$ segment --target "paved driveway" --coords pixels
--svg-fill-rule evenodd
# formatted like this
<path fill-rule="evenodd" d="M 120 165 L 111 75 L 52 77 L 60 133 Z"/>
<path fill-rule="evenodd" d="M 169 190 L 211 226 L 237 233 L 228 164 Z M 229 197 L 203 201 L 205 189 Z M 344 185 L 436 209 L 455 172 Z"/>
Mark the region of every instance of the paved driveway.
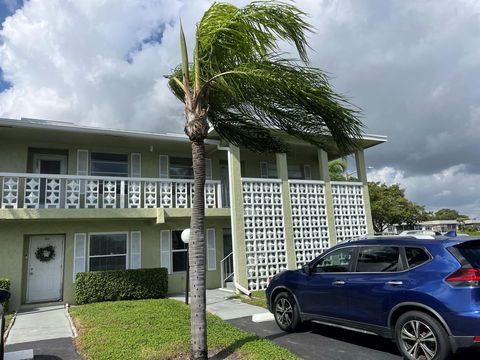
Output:
<path fill-rule="evenodd" d="M 376 336 L 363 334 L 336 328 L 313 323 L 305 326 L 305 328 L 302 332 L 294 333 L 287 333 L 283 332 L 279 329 L 274 321 L 258 323 L 253 323 L 250 316 L 236 319 L 229 320 L 230 323 L 242 329 L 255 333 L 259 336 L 267 338 L 273 341 L 279 345 L 288 349 L 304 359 L 327 360 L 401 360 L 402 358 L 399 354 L 394 343 L 387 339 L 384 339 Z M 454 360 L 476 360 L 480 359 L 480 351 L 465 351 L 456 355 Z"/>

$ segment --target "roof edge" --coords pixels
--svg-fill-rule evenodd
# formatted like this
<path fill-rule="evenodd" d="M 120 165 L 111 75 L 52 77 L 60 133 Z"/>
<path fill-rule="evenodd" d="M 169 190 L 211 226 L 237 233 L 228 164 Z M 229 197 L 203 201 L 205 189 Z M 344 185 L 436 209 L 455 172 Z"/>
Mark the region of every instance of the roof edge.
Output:
<path fill-rule="evenodd" d="M 78 125 L 71 122 L 65 122 L 21 117 L 20 119 L 16 119 L 0 118 L 0 127 L 11 127 L 38 129 L 47 129 L 55 131 L 65 131 L 90 134 L 122 136 L 137 138 L 175 141 L 184 142 L 190 142 L 189 138 L 184 134 L 178 133 L 179 134 L 168 133 L 164 134 L 158 133 L 127 130 L 116 129 L 101 127 Z M 219 140 L 206 139 L 204 143 L 216 145 L 220 144 Z"/>

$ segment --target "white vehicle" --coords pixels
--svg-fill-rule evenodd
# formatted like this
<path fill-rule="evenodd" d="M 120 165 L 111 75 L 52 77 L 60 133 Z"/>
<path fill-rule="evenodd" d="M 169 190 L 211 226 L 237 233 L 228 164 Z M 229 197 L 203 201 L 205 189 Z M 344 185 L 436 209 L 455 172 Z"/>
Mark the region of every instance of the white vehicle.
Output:
<path fill-rule="evenodd" d="M 434 236 L 441 235 L 441 233 L 429 230 L 405 230 L 399 234 L 400 236 L 419 235 L 425 235 Z"/>

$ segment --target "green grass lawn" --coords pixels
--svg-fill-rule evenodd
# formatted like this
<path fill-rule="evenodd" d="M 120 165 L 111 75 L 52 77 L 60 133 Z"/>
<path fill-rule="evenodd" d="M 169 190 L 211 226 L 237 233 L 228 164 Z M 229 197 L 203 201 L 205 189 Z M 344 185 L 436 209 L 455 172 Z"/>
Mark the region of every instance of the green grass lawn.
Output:
<path fill-rule="evenodd" d="M 242 297 L 241 301 L 249 304 L 254 305 L 261 307 L 266 308 L 267 308 L 266 301 L 266 295 L 265 290 L 260 290 L 258 291 L 253 291 L 250 297 Z"/>
<path fill-rule="evenodd" d="M 168 299 L 94 303 L 71 308 L 70 312 L 78 329 L 77 347 L 83 358 L 93 360 L 142 359 L 154 359 L 159 360 L 188 358 L 190 346 L 190 308 L 179 301 Z M 225 359 L 227 355 L 234 354 L 234 359 L 276 359 L 280 360 L 299 359 L 288 351 L 276 345 L 269 341 L 238 329 L 211 314 L 207 314 L 208 344 L 211 355 L 219 352 L 218 359 Z"/>
<path fill-rule="evenodd" d="M 6 314 L 5 317 L 5 331 L 8 328 L 9 324 L 11 321 L 13 317 L 13 314 Z"/>
<path fill-rule="evenodd" d="M 236 294 L 229 297 L 232 299 L 239 299 L 243 302 L 249 304 L 265 308 L 267 308 L 266 301 L 266 295 L 265 290 L 260 290 L 258 291 L 254 291 L 252 292 L 250 297 L 247 296 L 242 294 Z"/>
<path fill-rule="evenodd" d="M 480 231 L 477 231 L 468 229 L 464 229 L 464 230 L 457 231 L 460 233 L 464 233 L 467 234 L 471 236 L 478 236 L 480 235 Z"/>

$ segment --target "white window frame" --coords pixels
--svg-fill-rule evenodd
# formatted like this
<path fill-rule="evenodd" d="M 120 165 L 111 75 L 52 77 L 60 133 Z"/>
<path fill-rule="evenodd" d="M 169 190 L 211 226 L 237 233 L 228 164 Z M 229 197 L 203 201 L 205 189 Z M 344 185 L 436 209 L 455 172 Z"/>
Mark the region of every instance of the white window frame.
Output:
<path fill-rule="evenodd" d="M 52 154 L 34 153 L 33 154 L 33 169 L 34 173 L 36 173 L 40 174 L 40 161 L 42 160 L 46 160 L 59 161 L 60 163 L 60 174 L 66 174 L 67 172 L 67 163 L 68 159 L 67 155 Z"/>
<path fill-rule="evenodd" d="M 110 257 L 117 256 L 125 256 L 126 260 L 125 264 L 126 264 L 125 270 L 130 268 L 130 263 L 129 259 L 130 253 L 129 249 L 130 245 L 130 239 L 129 232 L 93 232 L 87 234 L 88 240 L 87 252 L 86 257 L 87 261 L 86 267 L 87 271 L 90 271 L 90 258 Z M 90 254 L 91 240 L 91 236 L 94 235 L 117 235 L 120 234 L 126 235 L 126 253 L 124 254 L 106 255 L 97 255 L 91 256 Z"/>

